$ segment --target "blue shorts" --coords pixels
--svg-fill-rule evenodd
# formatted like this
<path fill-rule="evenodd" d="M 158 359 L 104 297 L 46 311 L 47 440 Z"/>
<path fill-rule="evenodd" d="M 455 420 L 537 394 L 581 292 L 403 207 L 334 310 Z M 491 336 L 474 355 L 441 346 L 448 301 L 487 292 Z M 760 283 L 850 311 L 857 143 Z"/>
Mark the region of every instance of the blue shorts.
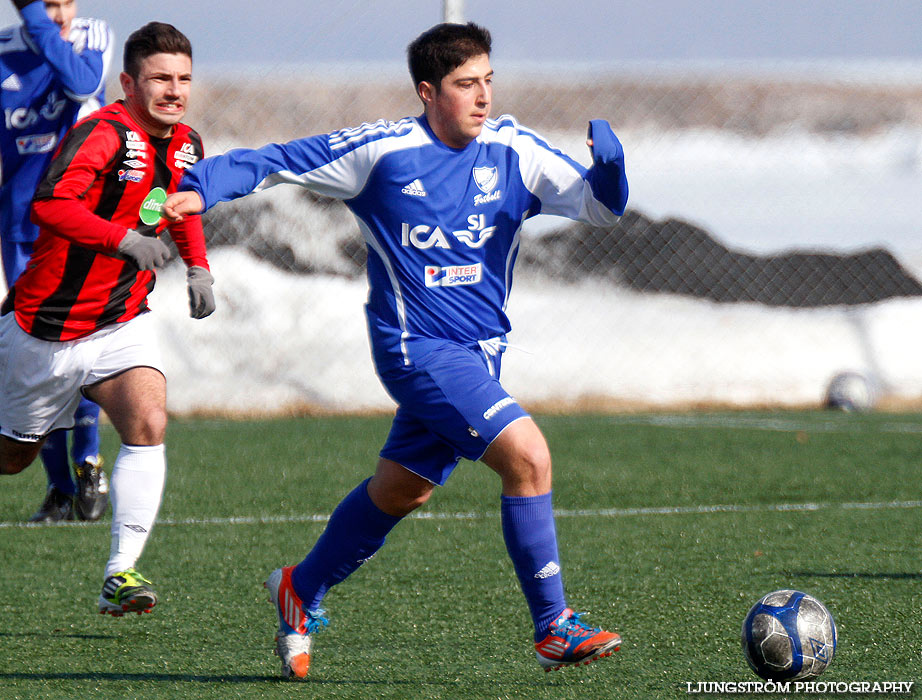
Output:
<path fill-rule="evenodd" d="M 398 463 L 414 473 L 438 485 L 444 484 L 461 457 L 475 461 L 480 459 L 494 439 L 512 422 L 529 415 L 499 383 L 500 352 L 488 353 L 477 346 L 467 347 L 454 341 L 425 338 L 411 338 L 404 341 L 410 364 L 396 363 L 384 370 L 379 366 L 379 375 L 385 387 L 399 405 L 388 438 L 379 456 Z"/>

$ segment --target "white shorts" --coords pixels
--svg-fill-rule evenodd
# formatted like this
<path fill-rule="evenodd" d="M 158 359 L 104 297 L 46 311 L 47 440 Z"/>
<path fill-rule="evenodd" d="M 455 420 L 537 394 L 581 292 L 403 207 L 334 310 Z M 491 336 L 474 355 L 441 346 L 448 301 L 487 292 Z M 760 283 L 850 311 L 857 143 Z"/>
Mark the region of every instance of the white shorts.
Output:
<path fill-rule="evenodd" d="M 15 321 L 14 312 L 0 317 L 0 434 L 19 441 L 34 442 L 41 440 L 53 430 L 73 428 L 74 414 L 84 388 L 136 367 L 150 367 L 162 373 L 162 361 L 151 315 L 145 313 L 126 322 L 112 325 L 80 339 L 62 342 L 41 340 L 24 332 Z"/>

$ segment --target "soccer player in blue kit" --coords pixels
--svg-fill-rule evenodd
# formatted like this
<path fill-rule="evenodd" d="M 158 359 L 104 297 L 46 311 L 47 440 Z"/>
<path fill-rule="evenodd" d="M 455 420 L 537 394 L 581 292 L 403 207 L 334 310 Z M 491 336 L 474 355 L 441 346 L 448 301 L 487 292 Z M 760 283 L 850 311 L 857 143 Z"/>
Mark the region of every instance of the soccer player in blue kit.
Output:
<path fill-rule="evenodd" d="M 105 21 L 77 17 L 76 0 L 12 0 L 23 20 L 23 24 L 0 30 L 0 100 L 5 122 L 0 134 L 0 240 L 6 285 L 10 288 L 27 266 L 39 228 L 30 219 L 30 206 L 37 184 L 44 174 L 61 139 L 78 118 L 102 106 L 105 79 L 112 53 L 113 37 Z M 71 454 L 78 483 L 72 481 L 67 444 L 67 431 L 58 431 L 49 436 L 41 452 L 49 484 L 43 504 L 30 520 L 44 522 L 71 519 L 75 514 L 82 520 L 98 520 L 108 503 L 108 483 L 100 464 L 98 427 L 99 407 L 84 397 L 76 411 Z"/>
<path fill-rule="evenodd" d="M 385 121 L 253 150 L 240 149 L 196 163 L 163 208 L 166 219 L 176 221 L 219 203 L 282 183 L 292 183 L 344 201 L 356 217 L 368 248 L 369 298 L 365 309 L 377 375 L 399 406 L 375 472 L 341 501 L 319 539 L 302 563 L 275 570 L 265 582 L 278 613 L 277 651 L 286 677 L 307 676 L 313 634 L 329 624 L 320 604 L 329 588 L 345 579 L 382 546 L 389 531 L 405 516 L 426 502 L 436 486 L 444 483 L 461 458 L 482 461 L 502 478 L 501 515 L 503 536 L 534 622 L 536 658 L 545 670 L 586 663 L 620 649 L 621 636 L 586 624 L 565 601 L 551 498 L 551 461 L 546 441 L 536 424 L 499 382 L 500 362 L 510 324 L 505 311 L 523 221 L 540 213 L 561 215 L 599 226 L 613 225 L 626 206 L 628 191 L 622 147 L 606 121 L 590 121 L 588 140 L 594 164 L 588 170 L 506 115 L 489 120 L 492 94 L 491 40 L 489 31 L 472 23 L 436 25 L 408 46 L 409 67 L 425 114 L 392 122 Z"/>

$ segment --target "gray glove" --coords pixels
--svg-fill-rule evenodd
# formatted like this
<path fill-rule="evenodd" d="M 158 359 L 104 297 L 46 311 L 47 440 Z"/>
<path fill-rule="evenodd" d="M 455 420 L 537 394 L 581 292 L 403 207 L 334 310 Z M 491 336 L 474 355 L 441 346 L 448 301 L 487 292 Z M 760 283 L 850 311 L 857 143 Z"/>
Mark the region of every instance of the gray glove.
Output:
<path fill-rule="evenodd" d="M 156 267 L 161 267 L 170 257 L 170 250 L 157 236 L 145 236 L 129 228 L 126 234 L 118 246 L 117 253 L 119 257 L 133 263 L 142 271 L 152 270 Z"/>
<path fill-rule="evenodd" d="M 187 282 L 190 306 L 190 317 L 198 319 L 205 318 L 215 311 L 216 306 L 212 287 L 214 280 L 209 271 L 203 267 L 197 266 L 187 268 Z"/>

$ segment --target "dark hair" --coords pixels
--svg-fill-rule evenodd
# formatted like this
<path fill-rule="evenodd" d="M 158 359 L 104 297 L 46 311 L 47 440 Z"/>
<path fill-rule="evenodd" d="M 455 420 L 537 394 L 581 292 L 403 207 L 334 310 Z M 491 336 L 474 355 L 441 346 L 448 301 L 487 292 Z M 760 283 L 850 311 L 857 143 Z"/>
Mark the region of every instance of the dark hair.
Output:
<path fill-rule="evenodd" d="M 157 53 L 179 54 L 188 55 L 191 61 L 192 55 L 191 43 L 187 37 L 172 25 L 154 21 L 147 24 L 132 33 L 128 38 L 124 46 L 123 67 L 124 71 L 135 79 L 139 77 L 141 62 L 146 58 Z"/>
<path fill-rule="evenodd" d="M 409 69 L 416 88 L 422 81 L 430 82 L 438 91 L 443 78 L 470 58 L 483 54 L 490 55 L 492 42 L 490 31 L 470 21 L 466 24 L 446 23 L 438 24 L 417 37 L 407 48 Z"/>

